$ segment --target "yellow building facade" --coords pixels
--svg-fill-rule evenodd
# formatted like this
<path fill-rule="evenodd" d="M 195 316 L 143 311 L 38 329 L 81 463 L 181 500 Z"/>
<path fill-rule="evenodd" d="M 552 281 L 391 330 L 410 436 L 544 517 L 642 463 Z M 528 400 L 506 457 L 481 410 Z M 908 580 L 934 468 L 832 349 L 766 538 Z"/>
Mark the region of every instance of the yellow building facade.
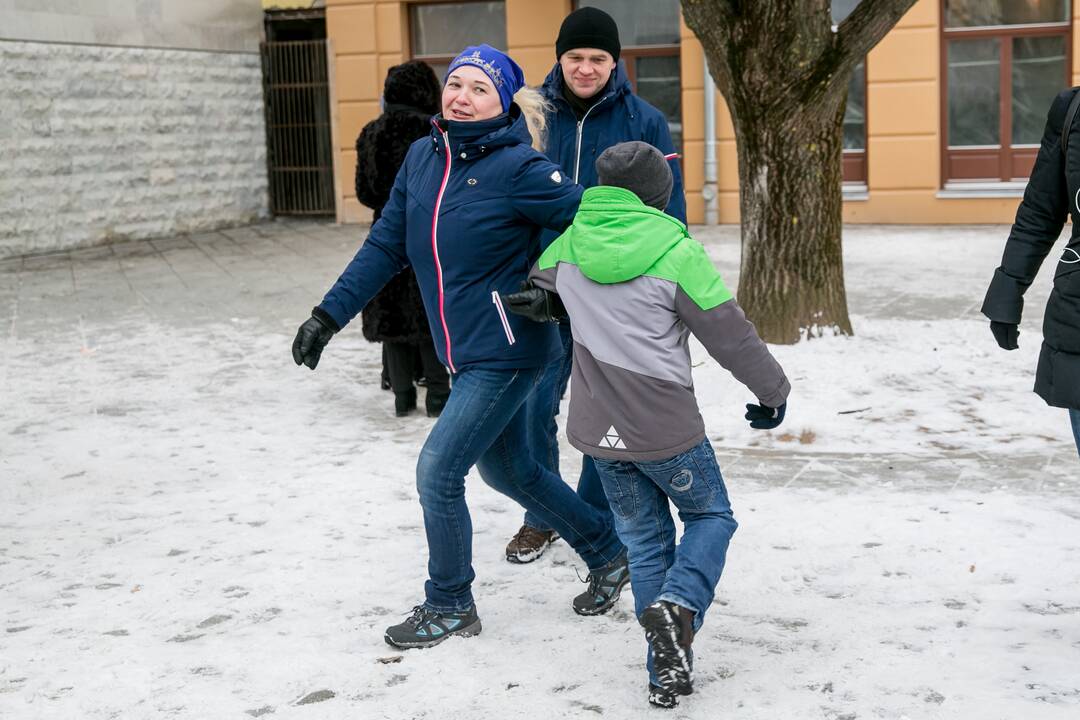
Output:
<path fill-rule="evenodd" d="M 1005 17 L 982 17 L 979 4 L 964 18 L 960 0 L 919 0 L 866 58 L 861 152 L 854 154 L 861 166 L 856 182 L 845 183 L 844 221 L 851 223 L 1011 223 L 1034 152 L 1035 105 L 1042 119 L 1050 102 L 1041 95 L 1080 81 L 1080 59 L 1074 53 L 1078 8 L 1066 0 L 1016 0 L 1016 12 Z M 326 28 L 331 58 L 331 98 L 338 221 L 368 222 L 371 213 L 357 202 L 352 188 L 356 161 L 355 140 L 363 125 L 379 115 L 382 83 L 389 67 L 418 55 L 415 24 L 422 6 L 443 5 L 446 12 L 456 3 L 389 0 L 326 0 Z M 668 119 L 680 127 L 689 222 L 705 222 L 705 69 L 701 45 L 680 19 L 678 37 L 680 118 Z M 554 42 L 563 18 L 578 5 L 572 0 L 504 0 L 480 3 L 503 14 L 505 48 L 522 67 L 530 84 L 540 84 L 555 62 Z M 737 157 L 734 130 L 718 92 L 716 110 L 717 218 L 722 224 L 739 221 Z M 977 117 L 954 117 L 945 85 L 951 77 L 955 92 L 962 82 L 973 86 L 959 95 Z M 1019 84 L 1026 78 L 1042 78 L 1043 94 L 1030 99 Z M 947 145 L 942 139 L 949 133 L 966 136 L 963 146 Z M 1024 15 L 1035 5 L 1043 15 Z M 467 36 L 464 43 L 487 41 Z M 993 89 L 1000 75 L 1000 93 Z"/>

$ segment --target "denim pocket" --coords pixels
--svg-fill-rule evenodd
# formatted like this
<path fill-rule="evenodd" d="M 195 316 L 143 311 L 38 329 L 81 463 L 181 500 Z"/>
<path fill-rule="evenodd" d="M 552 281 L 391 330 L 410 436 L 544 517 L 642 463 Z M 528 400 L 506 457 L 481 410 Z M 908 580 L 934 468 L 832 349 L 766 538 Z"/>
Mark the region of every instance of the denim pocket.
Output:
<path fill-rule="evenodd" d="M 657 463 L 638 463 L 638 467 L 653 480 L 664 493 L 668 495 L 679 510 L 688 511 L 705 511 L 711 508 L 722 485 L 715 463 L 706 454 L 702 448 L 695 448 L 674 458 Z"/>

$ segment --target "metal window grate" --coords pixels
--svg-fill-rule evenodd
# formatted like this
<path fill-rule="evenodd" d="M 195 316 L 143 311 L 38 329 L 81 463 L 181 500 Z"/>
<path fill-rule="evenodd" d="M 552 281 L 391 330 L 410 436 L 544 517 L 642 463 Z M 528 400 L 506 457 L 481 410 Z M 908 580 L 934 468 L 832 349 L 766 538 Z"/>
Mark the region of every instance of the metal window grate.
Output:
<path fill-rule="evenodd" d="M 266 122 L 271 212 L 276 215 L 333 215 L 335 211 L 327 56 L 326 40 L 301 41 L 274 41 L 261 43 Z"/>

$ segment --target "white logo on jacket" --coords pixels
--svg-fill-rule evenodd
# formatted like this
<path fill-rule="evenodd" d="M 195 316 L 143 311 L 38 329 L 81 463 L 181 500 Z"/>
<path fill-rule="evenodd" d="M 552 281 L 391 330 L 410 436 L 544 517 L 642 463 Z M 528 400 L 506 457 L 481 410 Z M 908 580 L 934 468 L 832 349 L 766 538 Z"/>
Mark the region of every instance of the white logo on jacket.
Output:
<path fill-rule="evenodd" d="M 550 178 L 553 182 L 557 184 L 561 184 L 562 180 L 561 173 L 557 170 L 551 174 Z"/>
<path fill-rule="evenodd" d="M 603 447 L 615 449 L 627 449 L 613 425 L 599 442 L 598 447 Z"/>

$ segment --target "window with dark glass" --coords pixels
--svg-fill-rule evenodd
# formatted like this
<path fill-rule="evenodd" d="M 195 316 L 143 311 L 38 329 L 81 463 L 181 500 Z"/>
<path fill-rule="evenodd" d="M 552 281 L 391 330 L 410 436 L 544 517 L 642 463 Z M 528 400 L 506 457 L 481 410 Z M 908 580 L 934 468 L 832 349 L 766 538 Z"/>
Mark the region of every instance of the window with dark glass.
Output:
<path fill-rule="evenodd" d="M 467 1 L 461 2 L 437 2 L 412 4 L 408 5 L 409 17 L 410 52 L 411 58 L 423 60 L 433 67 L 438 78 L 442 80 L 451 61 L 464 47 L 485 43 L 503 50 L 507 48 L 505 1 Z"/>
<path fill-rule="evenodd" d="M 1071 50 L 1071 16 L 1069 0 L 943 0 L 942 58 L 945 102 L 942 113 L 943 137 L 942 166 L 943 182 L 951 180 L 1009 181 L 1026 179 L 1030 173 L 1043 132 L 1047 111 L 1054 97 L 1068 85 Z"/>
<path fill-rule="evenodd" d="M 866 183 L 867 177 L 866 133 L 866 100 L 867 92 L 866 65 L 865 60 L 856 67 L 849 82 L 847 102 L 843 123 L 843 178 L 844 182 Z M 833 0 L 831 7 L 833 23 L 838 26 L 855 8 L 861 0 Z"/>
<path fill-rule="evenodd" d="M 682 152 L 681 84 L 679 0 L 578 0 L 576 7 L 592 6 L 603 10 L 612 16 L 619 28 L 621 53 L 630 82 L 639 96 L 665 114 L 676 151 Z"/>

